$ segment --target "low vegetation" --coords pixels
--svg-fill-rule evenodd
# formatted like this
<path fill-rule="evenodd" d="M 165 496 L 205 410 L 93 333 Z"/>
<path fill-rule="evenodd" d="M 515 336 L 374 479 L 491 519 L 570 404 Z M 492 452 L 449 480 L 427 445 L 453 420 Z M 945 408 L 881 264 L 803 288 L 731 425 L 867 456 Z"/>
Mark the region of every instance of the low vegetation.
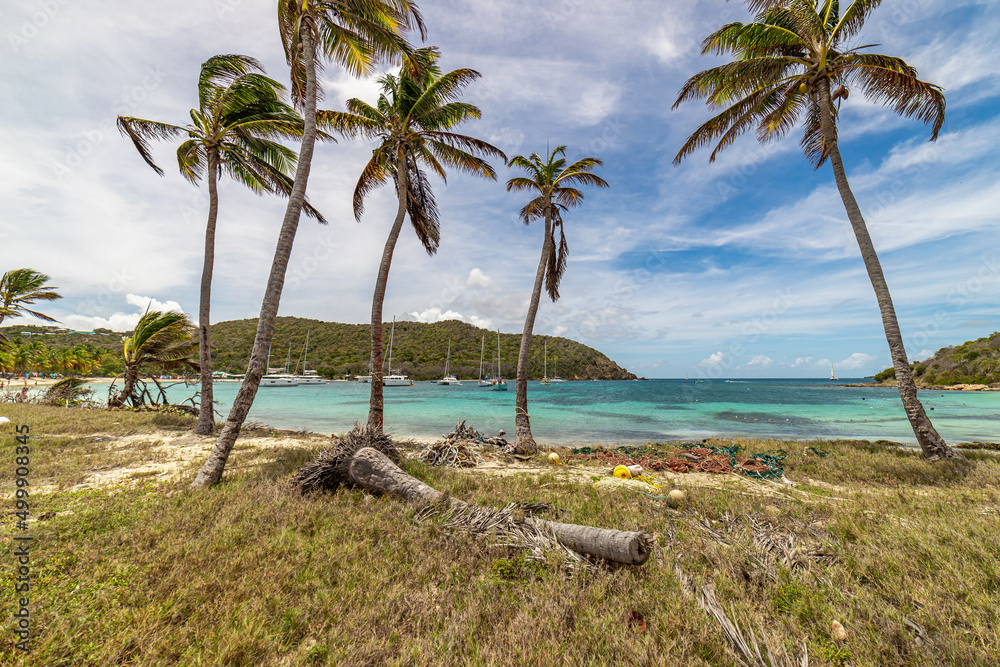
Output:
<path fill-rule="evenodd" d="M 1000 331 L 993 334 L 952 347 L 941 348 L 931 358 L 911 364 L 914 376 L 920 386 L 946 386 L 958 384 L 993 384 L 1000 383 Z M 874 376 L 875 381 L 882 382 L 896 378 L 894 369 L 889 368 Z"/>
<path fill-rule="evenodd" d="M 557 557 L 543 564 L 526 560 L 517 550 L 447 530 L 439 520 L 418 521 L 411 506 L 351 488 L 304 496 L 290 489 L 288 479 L 323 448 L 319 437 L 294 447 L 287 436 L 240 442 L 222 485 L 208 493 L 188 490 L 198 459 L 170 478 L 136 471 L 111 488 L 88 483 L 88 471 L 126 468 L 162 455 L 159 443 L 193 427 L 195 418 L 162 413 L 62 409 L 35 405 L 3 405 L 2 415 L 32 427 L 32 653 L 15 653 L 11 617 L 4 618 L 0 663 L 34 665 L 314 665 L 615 664 L 737 665 L 718 622 L 683 592 L 678 571 L 699 589 L 711 582 L 722 609 L 740 627 L 792 655 L 807 647 L 810 665 L 990 665 L 1000 656 L 1000 551 L 995 535 L 1000 512 L 1000 461 L 994 451 L 965 451 L 966 461 L 930 464 L 910 450 L 862 441 L 815 442 L 739 441 L 750 451 L 786 450 L 785 473 L 798 487 L 727 476 L 679 477 L 689 494 L 684 504 L 630 492 L 597 492 L 589 482 L 603 469 L 535 464 L 536 474 L 497 476 L 406 463 L 408 472 L 456 498 L 498 507 L 513 499 L 554 505 L 547 518 L 656 533 L 657 550 L 646 565 L 566 574 Z M 0 444 L 8 454 L 14 444 L 11 424 L 1 426 Z M 0 586 L 12 590 L 12 567 L 0 568 Z M 830 634 L 834 619 L 844 626 L 846 639 Z"/>

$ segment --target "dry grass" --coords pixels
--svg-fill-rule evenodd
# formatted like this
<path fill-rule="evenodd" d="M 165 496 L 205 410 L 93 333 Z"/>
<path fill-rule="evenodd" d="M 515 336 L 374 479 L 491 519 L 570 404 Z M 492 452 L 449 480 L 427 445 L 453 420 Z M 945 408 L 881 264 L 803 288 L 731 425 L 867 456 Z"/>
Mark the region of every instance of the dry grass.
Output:
<path fill-rule="evenodd" d="M 443 521 L 418 522 L 410 506 L 351 489 L 302 496 L 287 480 L 321 450 L 320 445 L 287 447 L 276 437 L 271 448 L 235 451 L 225 483 L 204 493 L 185 487 L 200 461 L 194 461 L 177 482 L 136 483 L 112 493 L 102 489 L 64 490 L 32 497 L 32 515 L 55 514 L 32 524 L 33 652 L 25 658 L 14 651 L 9 613 L 4 616 L 0 663 L 72 667 L 92 665 L 508 665 L 512 664 L 731 665 L 738 662 L 718 622 L 684 594 L 675 572 L 678 567 L 700 588 L 710 584 L 718 604 L 746 636 L 766 637 L 774 652 L 797 656 L 807 649 L 810 665 L 996 665 L 1000 659 L 1000 461 L 991 453 L 972 453 L 964 464 L 928 464 L 911 453 L 856 443 L 746 443 L 756 450 L 786 449 L 786 476 L 803 484 L 795 489 L 762 482 L 763 494 L 693 486 L 683 507 L 633 493 L 603 493 L 561 472 L 487 477 L 406 462 L 407 471 L 455 498 L 500 507 L 512 500 L 553 504 L 560 512 L 546 518 L 657 534 L 658 549 L 646 565 L 566 573 L 560 562 L 534 563 L 518 551 L 446 528 Z M 32 477 L 58 480 L 74 478 L 72 467 L 115 465 L 127 452 L 92 447 L 94 432 L 164 429 L 153 414 L 54 412 L 35 405 L 4 413 L 33 427 Z M 10 560 L 0 568 L 0 590 L 12 591 Z M 846 641 L 830 637 L 834 619 L 847 629 Z M 14 444 L 8 430 L 0 439 L 6 453 Z M 823 458 L 802 450 L 807 445 L 831 453 Z"/>

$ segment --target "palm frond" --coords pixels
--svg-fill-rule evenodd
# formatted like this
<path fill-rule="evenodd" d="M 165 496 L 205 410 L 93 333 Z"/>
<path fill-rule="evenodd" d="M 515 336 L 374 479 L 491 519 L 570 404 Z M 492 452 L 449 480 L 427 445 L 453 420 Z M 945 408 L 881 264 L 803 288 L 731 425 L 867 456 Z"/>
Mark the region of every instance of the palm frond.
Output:
<path fill-rule="evenodd" d="M 942 89 L 938 86 L 917 79 L 916 70 L 907 64 L 902 59 L 878 54 L 854 54 L 846 71 L 846 78 L 862 89 L 867 99 L 875 103 L 892 107 L 896 113 L 908 118 L 915 118 L 927 124 L 932 124 L 932 140 L 936 139 L 944 122 L 946 103 Z"/>
<path fill-rule="evenodd" d="M 131 117 L 118 116 L 117 123 L 120 132 L 130 138 L 142 158 L 158 175 L 163 176 L 165 172 L 153 162 L 149 145 L 149 140 L 168 140 L 188 131 L 184 128 L 164 123 Z"/>

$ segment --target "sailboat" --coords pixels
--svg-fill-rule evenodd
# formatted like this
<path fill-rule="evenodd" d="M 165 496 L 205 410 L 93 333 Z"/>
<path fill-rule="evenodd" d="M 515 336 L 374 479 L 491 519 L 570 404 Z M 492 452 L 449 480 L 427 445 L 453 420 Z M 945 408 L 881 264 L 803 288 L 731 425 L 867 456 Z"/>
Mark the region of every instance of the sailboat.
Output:
<path fill-rule="evenodd" d="M 492 391 L 507 391 L 508 389 L 507 382 L 502 377 L 500 371 L 500 332 L 498 328 L 497 337 L 497 365 L 496 374 L 492 382 Z"/>
<path fill-rule="evenodd" d="M 307 336 L 304 349 L 303 358 L 303 374 L 294 376 L 298 385 L 303 386 L 313 386 L 326 384 L 325 380 L 319 376 L 317 371 L 307 369 L 307 361 L 309 345 L 309 339 L 311 330 L 307 330 Z"/>
<path fill-rule="evenodd" d="M 830 380 L 835 381 L 839 379 L 835 376 L 834 367 L 831 363 L 831 375 Z"/>
<path fill-rule="evenodd" d="M 383 386 L 413 386 L 413 383 L 407 376 L 398 374 L 392 374 L 391 364 L 392 356 L 392 351 L 394 336 L 394 330 L 395 318 L 393 318 L 391 333 L 390 338 L 388 368 L 389 374 L 383 377 Z"/>
<path fill-rule="evenodd" d="M 544 350 L 544 368 L 543 377 L 539 384 L 543 385 L 549 385 L 550 383 L 549 379 L 547 375 L 547 341 L 546 339 Z"/>
<path fill-rule="evenodd" d="M 456 385 L 460 386 L 461 382 L 453 374 L 449 374 L 448 372 L 450 364 L 450 351 L 451 343 L 449 339 L 448 350 L 446 360 L 445 374 L 443 378 L 437 381 L 437 385 Z"/>
<path fill-rule="evenodd" d="M 271 350 L 270 345 L 267 366 L 267 373 L 261 379 L 259 387 L 283 387 L 298 386 L 299 383 L 294 375 L 287 373 L 287 367 L 290 363 L 291 343 L 289 343 L 289 352 L 285 367 L 279 368 L 271 368 L 270 364 Z"/>
<path fill-rule="evenodd" d="M 554 364 L 555 366 L 554 377 L 550 378 L 551 383 L 562 383 L 567 381 L 558 375 L 558 359 L 556 359 Z"/>
<path fill-rule="evenodd" d="M 478 386 L 481 387 L 488 387 L 492 386 L 492 382 L 486 377 L 484 370 L 485 337 L 485 335 L 483 335 L 481 343 L 481 357 Z"/>

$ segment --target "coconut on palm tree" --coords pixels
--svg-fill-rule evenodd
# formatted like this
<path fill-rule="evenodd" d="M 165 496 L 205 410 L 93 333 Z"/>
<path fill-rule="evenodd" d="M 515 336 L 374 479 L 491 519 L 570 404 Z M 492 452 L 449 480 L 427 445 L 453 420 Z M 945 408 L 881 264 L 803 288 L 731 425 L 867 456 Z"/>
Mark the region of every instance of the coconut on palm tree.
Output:
<path fill-rule="evenodd" d="M 871 102 L 889 106 L 901 115 L 932 124 L 932 140 L 936 139 L 944 120 L 945 99 L 939 86 L 919 80 L 915 69 L 898 57 L 867 52 L 865 47 L 851 44 L 871 13 L 881 4 L 880 0 L 855 0 L 846 6 L 836 0 L 747 0 L 748 7 L 757 14 L 751 23 L 733 22 L 722 27 L 703 41 L 703 54 L 733 54 L 734 61 L 700 72 L 685 83 L 673 107 L 692 99 L 705 99 L 710 108 L 723 109 L 694 132 L 675 157 L 675 164 L 703 145 L 717 142 L 710 161 L 744 132 L 754 128 L 760 141 L 776 140 L 803 121 L 802 149 L 818 170 L 828 159 L 878 302 L 902 401 L 912 428 L 927 458 L 954 458 L 960 456 L 938 435 L 919 400 L 889 290 L 863 216 L 849 185 L 837 142 L 838 101 L 846 101 L 852 89 L 859 91 Z"/>
<path fill-rule="evenodd" d="M 242 55 L 217 55 L 203 63 L 198 83 L 199 108 L 191 111 L 191 124 L 181 126 L 130 117 L 118 116 L 118 125 L 123 134 L 131 138 L 143 159 L 162 177 L 163 171 L 153 162 L 148 145 L 150 140 L 186 137 L 177 150 L 177 162 L 182 175 L 196 186 L 204 176 L 208 181 L 209 205 L 200 296 L 199 320 L 201 381 L 201 402 L 196 433 L 205 435 L 214 432 L 214 417 L 210 331 L 211 288 L 214 265 L 216 227 L 218 214 L 218 179 L 223 173 L 258 194 L 273 193 L 288 195 L 292 188 L 292 179 L 288 174 L 295 164 L 297 154 L 276 140 L 299 138 L 303 129 L 303 120 L 284 99 L 285 87 L 266 76 L 258 60 Z M 326 222 L 316 210 L 305 203 L 306 212 L 321 222 Z"/>
<path fill-rule="evenodd" d="M 400 58 L 410 48 L 403 38 L 405 30 L 417 27 L 423 32 L 423 22 L 415 3 L 410 0 L 278 0 L 278 26 L 287 62 L 291 69 L 292 99 L 303 114 L 304 124 L 295 176 L 280 230 L 263 300 L 248 368 L 219 438 L 192 484 L 195 488 L 210 486 L 220 482 L 228 458 L 251 407 L 265 369 L 286 272 L 305 197 L 317 133 L 317 100 L 320 94 L 317 73 L 325 61 L 340 65 L 354 75 L 370 75 L 378 62 Z"/>
<path fill-rule="evenodd" d="M 147 394 L 144 387 L 140 386 L 142 377 L 154 370 L 166 372 L 188 369 L 198 370 L 199 366 L 197 361 L 198 343 L 194 327 L 186 314 L 174 312 L 147 311 L 140 319 L 131 335 L 123 338 L 122 358 L 125 368 L 123 375 L 123 388 L 118 392 L 113 391 L 114 384 L 109 391 L 109 407 L 138 406 L 143 405 Z"/>
<path fill-rule="evenodd" d="M 433 172 L 446 182 L 446 167 L 494 180 L 497 174 L 483 156 L 507 159 L 501 150 L 484 141 L 451 131 L 463 122 L 481 117 L 478 107 L 458 100 L 463 90 L 481 75 L 473 69 L 458 69 L 442 74 L 436 63 L 439 53 L 435 47 L 426 47 L 411 56 L 417 67 L 404 66 L 397 75 L 385 75 L 380 81 L 383 90 L 374 106 L 355 98 L 347 100 L 347 112 L 321 112 L 323 120 L 345 136 L 362 136 L 376 140 L 377 144 L 357 183 L 353 200 L 356 219 L 361 220 L 366 196 L 389 181 L 395 186 L 398 202 L 396 215 L 384 247 L 373 296 L 371 319 L 371 346 L 372 374 L 368 426 L 381 432 L 383 424 L 383 390 L 382 313 L 388 276 L 395 247 L 406 216 L 427 253 L 432 255 L 437 251 L 440 239 L 439 214 L 427 172 Z"/>
<path fill-rule="evenodd" d="M 591 172 L 603 162 L 595 157 L 587 157 L 568 165 L 565 156 L 566 146 L 558 146 L 543 158 L 535 152 L 528 157 L 518 155 L 510 160 L 510 166 L 522 169 L 527 175 L 510 179 L 507 184 L 507 191 L 527 191 L 538 195 L 521 209 L 519 217 L 526 226 L 536 219 L 544 220 L 544 235 L 540 260 L 523 330 L 517 368 L 515 414 L 515 449 L 521 453 L 532 454 L 537 453 L 537 445 L 532 436 L 527 408 L 527 395 L 528 357 L 535 318 L 539 304 L 543 281 L 547 292 L 553 302 L 560 298 L 558 287 L 566 267 L 568 251 L 562 212 L 580 204 L 584 198 L 583 192 L 574 186 L 585 185 L 606 188 L 608 183 Z M 559 231 L 558 245 L 555 234 L 557 227 Z"/>

